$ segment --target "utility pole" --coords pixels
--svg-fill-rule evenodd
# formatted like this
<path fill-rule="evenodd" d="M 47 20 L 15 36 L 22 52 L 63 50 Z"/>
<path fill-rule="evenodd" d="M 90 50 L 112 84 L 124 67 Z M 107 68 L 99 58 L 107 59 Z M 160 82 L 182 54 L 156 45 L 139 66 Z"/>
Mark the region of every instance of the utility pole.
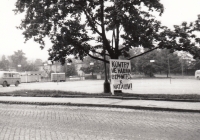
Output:
<path fill-rule="evenodd" d="M 183 77 L 183 60 L 182 58 L 181 63 L 182 75 Z"/>
<path fill-rule="evenodd" d="M 171 79 L 170 68 L 169 55 L 168 53 L 168 75 L 170 78 L 170 85 L 171 83 Z"/>

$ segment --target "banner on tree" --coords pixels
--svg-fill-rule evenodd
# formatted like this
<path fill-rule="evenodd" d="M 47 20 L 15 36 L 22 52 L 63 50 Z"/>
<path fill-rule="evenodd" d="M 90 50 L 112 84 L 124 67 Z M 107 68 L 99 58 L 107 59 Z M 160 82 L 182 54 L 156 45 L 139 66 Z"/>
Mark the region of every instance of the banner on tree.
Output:
<path fill-rule="evenodd" d="M 128 80 L 126 79 L 131 79 L 131 65 L 130 60 L 121 60 L 111 59 L 110 62 L 110 68 L 111 76 L 111 80 L 115 80 L 119 79 L 118 80 L 124 79 Z"/>
<path fill-rule="evenodd" d="M 132 83 L 128 80 L 114 80 L 113 83 L 113 89 L 116 90 L 132 90 Z"/>
<path fill-rule="evenodd" d="M 130 60 L 124 60 L 110 59 L 110 68 L 111 84 L 111 90 L 113 93 L 113 90 L 132 90 L 132 84 L 130 80 L 131 78 L 131 65 Z"/>

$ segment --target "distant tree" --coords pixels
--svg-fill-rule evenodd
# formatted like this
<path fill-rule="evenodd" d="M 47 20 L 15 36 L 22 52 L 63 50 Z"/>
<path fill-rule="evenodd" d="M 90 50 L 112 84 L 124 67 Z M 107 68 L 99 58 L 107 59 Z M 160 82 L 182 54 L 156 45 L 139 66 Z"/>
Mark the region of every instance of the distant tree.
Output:
<path fill-rule="evenodd" d="M 185 74 L 190 75 L 194 75 L 195 70 L 200 69 L 200 62 L 198 58 L 196 58 L 196 60 L 192 58 L 192 56 L 188 53 L 182 52 L 178 55 L 180 56 L 179 59 L 181 66 L 181 73 L 185 75 Z"/>
<path fill-rule="evenodd" d="M 31 62 L 29 61 L 28 63 L 27 57 L 26 57 L 24 52 L 21 50 L 17 50 L 19 51 L 15 51 L 14 54 L 9 57 L 11 61 L 10 66 L 14 67 L 16 70 L 21 71 L 36 71 L 38 70 L 38 66 L 34 63 L 36 62 Z M 36 61 L 41 62 L 39 59 Z M 20 64 L 20 68 L 19 66 Z"/>
<path fill-rule="evenodd" d="M 156 72 L 161 72 L 159 73 L 163 72 L 166 73 L 167 77 L 169 76 L 169 72 L 171 73 L 175 73 L 175 74 L 181 71 L 181 66 L 180 57 L 175 53 L 170 53 L 169 50 L 165 49 L 157 51 L 156 52 L 156 56 L 155 60 L 156 59 L 155 63 L 154 67 L 155 65 Z"/>
<path fill-rule="evenodd" d="M 196 61 L 192 61 L 191 63 L 193 64 L 191 64 L 193 69 L 198 70 L 200 70 L 200 59 L 196 59 Z"/>
<path fill-rule="evenodd" d="M 136 57 L 138 58 L 131 59 L 131 68 L 132 72 L 136 72 L 135 73 L 139 72 L 138 67 L 136 66 L 140 65 L 138 63 L 139 59 L 142 59 L 142 57 Z M 133 48 L 133 49 L 129 51 L 129 55 L 132 56 L 136 56 L 142 53 L 143 51 L 143 49 L 141 48 Z"/>
<path fill-rule="evenodd" d="M 37 65 L 33 62 L 27 62 L 27 64 L 26 64 L 22 67 L 23 69 L 21 70 L 26 71 L 38 71 L 39 69 L 38 65 Z"/>
<path fill-rule="evenodd" d="M 85 73 L 92 73 L 93 76 L 93 73 L 104 73 L 105 69 L 104 71 L 104 63 L 101 61 L 99 61 L 90 57 L 86 57 L 83 61 L 83 62 L 85 65 L 79 69 L 81 70 Z M 94 65 L 89 65 L 92 64 Z"/>
<path fill-rule="evenodd" d="M 27 66 L 27 58 L 25 57 L 25 53 L 21 50 L 17 50 L 19 51 L 15 51 L 13 55 L 10 56 L 11 62 L 11 66 L 22 71 L 25 69 L 23 68 Z M 19 64 L 21 67 L 18 67 Z"/>
<path fill-rule="evenodd" d="M 36 59 L 34 63 L 36 65 L 43 65 L 43 63 L 42 59 Z"/>
<path fill-rule="evenodd" d="M 165 49 L 161 50 L 156 50 L 147 54 L 144 55 L 139 58 L 135 59 L 136 60 L 131 60 L 132 64 L 133 63 L 136 61 L 138 63 L 135 63 L 135 69 L 137 69 L 137 71 L 146 74 L 144 75 L 149 75 L 150 77 L 154 76 L 155 73 L 164 73 L 168 76 L 167 77 L 169 76 L 169 72 L 172 73 L 180 73 L 181 69 L 181 65 L 180 58 L 176 53 L 170 53 L 169 50 Z M 154 62 L 150 62 L 150 60 L 154 60 Z"/>
<path fill-rule="evenodd" d="M 6 59 L 5 55 L 3 55 L 1 60 L 0 63 L 0 69 L 4 70 L 8 70 L 9 69 L 9 65 L 10 63 L 8 59 Z"/>
<path fill-rule="evenodd" d="M 140 57 L 140 60 L 139 58 L 136 66 L 138 71 L 145 74 L 146 75 L 151 76 L 149 77 L 153 77 L 155 72 L 156 72 L 155 64 L 156 60 L 156 51 L 152 51 L 154 52 L 151 52 Z M 155 62 L 151 63 L 150 60 L 155 60 Z"/>
<path fill-rule="evenodd" d="M 77 75 L 77 71 L 76 67 L 74 63 L 72 63 L 69 65 L 64 66 L 66 67 L 66 71 L 65 69 L 66 76 L 72 76 Z"/>

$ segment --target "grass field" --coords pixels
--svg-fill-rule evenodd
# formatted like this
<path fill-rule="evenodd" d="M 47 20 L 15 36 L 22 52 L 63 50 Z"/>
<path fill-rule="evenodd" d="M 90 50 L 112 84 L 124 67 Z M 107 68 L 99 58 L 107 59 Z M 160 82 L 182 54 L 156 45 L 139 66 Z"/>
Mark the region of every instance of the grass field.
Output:
<path fill-rule="evenodd" d="M 128 91 L 128 90 L 122 92 L 126 92 L 132 94 L 200 94 L 200 80 L 192 79 L 180 79 L 172 78 L 171 80 L 166 78 L 161 78 L 145 79 L 139 78 L 141 79 L 137 79 L 131 80 L 133 86 L 132 90 Z M 82 81 L 76 81 L 58 82 L 60 83 L 54 82 L 47 82 L 39 83 L 41 82 L 35 83 L 23 83 L 18 86 L 20 87 L 14 87 L 16 86 L 12 85 L 9 87 L 4 87 L 0 86 L 0 92 L 6 93 L 7 92 L 11 92 L 19 90 L 52 90 L 59 91 L 57 90 L 63 91 L 82 92 L 86 93 L 93 94 L 103 93 L 103 86 L 104 80 L 84 80 Z"/>
<path fill-rule="evenodd" d="M 123 90 L 123 97 L 129 97 L 141 99 L 157 98 L 161 98 L 169 100 L 174 99 L 180 99 L 186 100 L 184 99 L 200 100 L 200 81 L 193 78 L 162 78 L 139 78 L 131 80 L 133 86 L 132 90 Z M 9 87 L 4 87 L 0 86 L 0 96 L 29 96 L 36 97 L 34 96 L 57 97 L 65 97 L 73 95 L 86 97 L 90 96 L 95 97 L 109 96 L 112 94 L 103 94 L 103 86 L 104 80 L 86 80 L 82 81 L 76 81 L 58 82 L 28 83 L 23 83 L 16 87 L 13 84 Z"/>

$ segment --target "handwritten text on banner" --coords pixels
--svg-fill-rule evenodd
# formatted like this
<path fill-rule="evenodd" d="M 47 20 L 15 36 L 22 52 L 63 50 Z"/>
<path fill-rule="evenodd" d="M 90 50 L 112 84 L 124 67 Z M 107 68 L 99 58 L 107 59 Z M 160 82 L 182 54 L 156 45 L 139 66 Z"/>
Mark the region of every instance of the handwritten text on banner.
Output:
<path fill-rule="evenodd" d="M 111 80 L 114 79 L 131 79 L 131 74 L 130 76 L 131 72 L 131 65 L 129 60 L 119 60 L 111 59 L 110 62 Z"/>

